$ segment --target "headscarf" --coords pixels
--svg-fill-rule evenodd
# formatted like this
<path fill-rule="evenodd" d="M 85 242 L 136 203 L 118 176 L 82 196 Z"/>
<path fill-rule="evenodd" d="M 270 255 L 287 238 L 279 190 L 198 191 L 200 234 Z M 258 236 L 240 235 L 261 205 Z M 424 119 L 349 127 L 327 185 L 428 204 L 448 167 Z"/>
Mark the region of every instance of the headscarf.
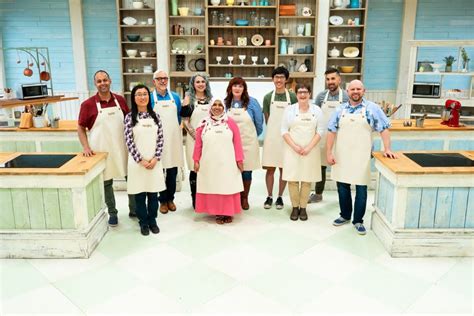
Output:
<path fill-rule="evenodd" d="M 213 126 L 217 126 L 225 124 L 227 124 L 228 120 L 228 118 L 227 114 L 225 110 L 225 106 L 221 99 L 220 99 L 214 98 L 216 99 L 211 100 L 210 105 L 211 105 L 209 109 L 209 116 L 202 120 L 199 126 L 199 127 L 203 127 L 204 130 L 207 130 L 208 127 Z M 218 116 L 213 115 L 212 112 L 212 105 L 217 101 L 218 101 L 222 104 L 223 110 L 222 114 Z"/>

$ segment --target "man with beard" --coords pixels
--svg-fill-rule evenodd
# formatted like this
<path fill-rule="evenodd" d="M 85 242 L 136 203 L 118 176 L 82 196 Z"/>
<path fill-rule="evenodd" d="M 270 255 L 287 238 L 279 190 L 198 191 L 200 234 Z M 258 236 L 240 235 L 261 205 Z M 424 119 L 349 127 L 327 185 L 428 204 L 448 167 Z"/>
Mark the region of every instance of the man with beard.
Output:
<path fill-rule="evenodd" d="M 104 198 L 108 209 L 109 217 L 108 225 L 112 226 L 118 226 L 118 221 L 116 205 L 112 183 L 114 178 L 122 178 L 126 175 L 127 157 L 127 151 L 123 135 L 124 129 L 124 117 L 129 111 L 126 101 L 122 96 L 110 92 L 110 87 L 112 82 L 108 73 L 104 70 L 99 70 L 94 75 L 94 83 L 97 89 L 97 94 L 86 100 L 81 104 L 78 121 L 78 133 L 79 139 L 83 148 L 83 155 L 87 157 L 93 156 L 95 151 L 108 153 L 104 175 Z M 136 217 L 134 195 L 129 195 L 129 216 Z M 89 135 L 86 133 L 89 129 Z"/>
<path fill-rule="evenodd" d="M 352 222 L 358 234 L 365 235 L 366 230 L 363 224 L 363 217 L 365 213 L 367 198 L 367 186 L 370 182 L 372 141 L 372 131 L 380 132 L 384 149 L 384 156 L 390 158 L 397 158 L 390 148 L 389 120 L 378 105 L 363 98 L 365 90 L 363 84 L 360 80 L 352 80 L 348 87 L 349 102 L 344 104 L 334 112 L 329 121 L 328 125 L 327 148 L 326 154 L 328 163 L 331 167 L 331 178 L 337 183 L 340 211 L 340 217 L 333 221 L 333 225 L 340 226 L 349 223 L 352 215 L 351 183 L 356 186 L 356 193 L 354 207 L 354 216 Z M 335 143 L 334 155 L 332 150 Z"/>
<path fill-rule="evenodd" d="M 323 122 L 326 126 L 334 111 L 343 103 L 349 102 L 349 98 L 346 92 L 340 88 L 341 82 L 341 77 L 339 71 L 334 68 L 329 68 L 325 73 L 325 78 L 327 89 L 318 94 L 315 100 L 315 104 L 321 108 L 323 115 Z M 326 158 L 326 140 L 327 136 L 325 132 L 322 137 L 319 144 L 321 151 L 321 171 L 322 179 L 315 184 L 315 192 L 309 196 L 308 203 L 314 203 L 322 201 L 326 178 L 326 170 L 328 164 Z"/>

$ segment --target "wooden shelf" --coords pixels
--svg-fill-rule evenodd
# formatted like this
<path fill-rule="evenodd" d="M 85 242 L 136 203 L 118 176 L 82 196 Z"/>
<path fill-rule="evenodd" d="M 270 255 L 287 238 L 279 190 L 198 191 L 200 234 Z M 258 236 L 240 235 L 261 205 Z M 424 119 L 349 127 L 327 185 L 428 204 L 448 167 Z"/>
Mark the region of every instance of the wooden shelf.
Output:
<path fill-rule="evenodd" d="M 145 8 L 141 9 L 127 8 L 121 8 L 118 10 L 123 11 L 153 11 L 156 9 L 152 8 Z"/>
<path fill-rule="evenodd" d="M 334 9 L 336 8 L 332 8 L 329 10 L 333 12 L 340 11 L 364 11 L 367 9 L 363 8 L 342 8 Z"/>
<path fill-rule="evenodd" d="M 315 16 L 279 16 L 279 19 L 283 20 L 288 19 L 309 19 L 314 20 L 315 18 Z"/>
<path fill-rule="evenodd" d="M 143 24 L 145 25 L 120 25 L 121 28 L 154 28 L 157 27 L 153 24 L 154 25 Z"/>
<path fill-rule="evenodd" d="M 216 9 L 276 9 L 276 6 L 247 6 L 235 5 L 231 6 L 223 5 L 214 6 L 209 4 L 208 7 L 209 10 Z"/>
<path fill-rule="evenodd" d="M 211 64 L 207 65 L 210 67 L 221 68 L 244 68 L 248 67 L 252 68 L 271 67 L 273 68 L 277 65 L 273 64 L 266 64 L 268 65 L 262 64 L 253 65 L 251 64 L 243 64 L 245 65 L 237 64 L 231 64 L 233 65 L 227 64 L 219 64 L 221 65 L 215 64 Z M 234 61 L 236 61 L 235 58 Z M 237 60 L 240 61 L 240 59 Z"/>
<path fill-rule="evenodd" d="M 345 44 L 343 45 L 352 44 L 361 44 L 364 42 L 360 41 L 354 41 L 350 42 L 328 42 L 328 45 L 339 44 Z"/>
<path fill-rule="evenodd" d="M 156 44 L 156 41 L 149 42 L 139 41 L 135 42 L 129 41 L 123 41 L 120 43 L 125 44 Z"/>
<path fill-rule="evenodd" d="M 221 46 L 215 45 L 208 45 L 209 49 L 224 49 L 229 48 L 248 49 L 273 49 L 277 46 L 274 45 L 268 46 L 261 45 L 263 46 L 255 46 L 249 45 L 245 46 L 229 45 L 230 46 L 225 45 Z"/>
<path fill-rule="evenodd" d="M 366 25 L 329 25 L 330 28 L 362 28 Z"/>
<path fill-rule="evenodd" d="M 362 74 L 360 72 L 354 73 L 344 73 L 340 72 L 340 75 L 343 76 L 358 76 Z"/>
<path fill-rule="evenodd" d="M 155 60 L 158 58 L 156 57 L 122 57 L 123 60 Z"/>
<path fill-rule="evenodd" d="M 315 37 L 314 35 L 310 36 L 306 36 L 290 35 L 279 35 L 276 37 L 281 38 L 291 38 L 308 39 L 314 39 Z"/>
<path fill-rule="evenodd" d="M 179 56 L 177 55 L 182 56 L 180 55 L 189 56 L 205 56 L 205 53 L 188 53 L 184 54 L 174 53 L 170 53 L 170 56 Z"/>
<path fill-rule="evenodd" d="M 196 72 L 179 71 L 170 71 L 169 76 L 172 77 L 192 77 L 195 73 Z"/>
<path fill-rule="evenodd" d="M 135 72 L 133 73 L 123 73 L 124 76 L 132 76 L 143 75 L 147 75 L 152 76 L 153 74 L 153 72 L 149 73 L 140 72 L 136 73 Z"/>
<path fill-rule="evenodd" d="M 169 35 L 169 37 L 176 38 L 182 37 L 191 38 L 195 37 L 196 38 L 201 38 L 206 36 L 204 35 Z"/>
<path fill-rule="evenodd" d="M 275 26 L 219 26 L 209 25 L 208 28 L 211 29 L 250 29 L 274 29 L 277 27 Z"/>
<path fill-rule="evenodd" d="M 315 77 L 315 76 L 314 72 L 290 72 L 290 78 L 311 78 Z"/>
<path fill-rule="evenodd" d="M 346 57 L 329 57 L 326 59 L 331 60 L 360 60 L 363 58 L 361 57 L 348 58 Z"/>
<path fill-rule="evenodd" d="M 306 56 L 306 57 L 310 56 L 314 56 L 314 54 L 278 54 L 279 57 L 302 57 Z"/>
<path fill-rule="evenodd" d="M 42 98 L 32 99 L 28 100 L 18 99 L 0 100 L 0 109 L 3 108 L 9 108 L 28 105 L 43 105 L 49 103 L 56 103 L 65 101 L 76 100 L 79 98 L 77 97 L 64 97 L 64 95 L 58 95 L 54 96 L 50 96 Z"/>
<path fill-rule="evenodd" d="M 467 76 L 469 77 L 474 76 L 474 72 L 415 72 L 415 75 L 423 75 L 442 76 Z"/>
<path fill-rule="evenodd" d="M 169 16 L 170 19 L 203 19 L 206 17 L 204 16 Z"/>

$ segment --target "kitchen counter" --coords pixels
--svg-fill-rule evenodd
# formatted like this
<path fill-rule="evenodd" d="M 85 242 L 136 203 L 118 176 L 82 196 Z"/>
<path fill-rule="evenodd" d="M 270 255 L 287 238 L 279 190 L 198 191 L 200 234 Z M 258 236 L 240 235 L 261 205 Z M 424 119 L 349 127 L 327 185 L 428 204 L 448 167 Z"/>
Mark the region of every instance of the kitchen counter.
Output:
<path fill-rule="evenodd" d="M 381 241 L 389 253 L 394 257 L 457 256 L 474 256 L 474 167 L 472 163 L 474 156 L 474 151 L 404 151 L 399 154 L 399 159 L 387 159 L 379 152 L 374 154 L 377 177 L 375 199 L 375 210 L 372 215 L 371 227 L 374 232 Z M 472 166 L 454 167 L 424 167 L 407 157 L 413 153 L 427 154 L 440 153 L 442 158 L 441 164 L 448 164 L 449 157 L 444 157 L 448 154 L 458 154 L 464 157 L 465 162 Z"/>
<path fill-rule="evenodd" d="M 51 127 L 37 128 L 21 129 L 17 127 L 4 127 L 0 128 L 0 152 L 77 152 L 82 151 L 82 147 L 79 141 L 77 130 L 77 120 L 59 120 L 59 128 L 49 128 Z"/>
<path fill-rule="evenodd" d="M 407 127 L 403 126 L 403 122 L 408 121 L 401 119 L 395 119 L 391 121 L 391 125 L 390 131 L 431 131 L 469 131 L 474 132 L 474 126 L 450 127 L 446 125 L 442 125 L 440 119 L 425 119 L 423 127 L 416 127 L 416 120 L 411 118 L 412 126 Z"/>
<path fill-rule="evenodd" d="M 2 208 L 0 219 L 0 258 L 88 258 L 106 233 L 108 228 L 103 188 L 103 172 L 107 155 L 106 153 L 97 153 L 92 157 L 83 157 L 81 153 L 66 153 L 72 155 L 71 159 L 58 168 L 0 168 L 0 197 Z M 9 153 L 1 152 L 0 157 L 0 165 L 5 166 L 6 162 L 23 154 L 38 156 L 51 155 L 67 156 L 65 152 L 51 153 Z M 35 157 L 38 162 L 42 160 Z"/>

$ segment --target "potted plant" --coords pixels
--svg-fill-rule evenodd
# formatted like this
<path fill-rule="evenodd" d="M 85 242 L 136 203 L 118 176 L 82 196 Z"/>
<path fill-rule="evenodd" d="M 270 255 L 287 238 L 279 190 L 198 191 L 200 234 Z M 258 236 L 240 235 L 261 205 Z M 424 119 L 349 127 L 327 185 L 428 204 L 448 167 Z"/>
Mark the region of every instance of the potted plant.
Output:
<path fill-rule="evenodd" d="M 463 61 L 462 66 L 463 66 L 462 71 L 463 72 L 468 72 L 469 70 L 469 62 L 470 60 L 464 47 L 463 49 L 462 47 L 461 52 L 461 56 Z"/>
<path fill-rule="evenodd" d="M 444 60 L 446 64 L 445 71 L 446 72 L 450 72 L 452 71 L 452 67 L 453 63 L 457 60 L 454 58 L 455 57 L 450 55 L 450 56 L 445 57 Z"/>

